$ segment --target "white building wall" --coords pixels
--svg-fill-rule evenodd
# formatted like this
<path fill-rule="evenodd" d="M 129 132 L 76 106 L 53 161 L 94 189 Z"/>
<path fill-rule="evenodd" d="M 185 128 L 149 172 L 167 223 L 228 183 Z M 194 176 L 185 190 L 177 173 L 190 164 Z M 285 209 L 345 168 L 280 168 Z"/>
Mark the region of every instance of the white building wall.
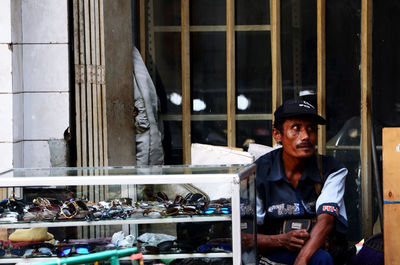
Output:
<path fill-rule="evenodd" d="M 11 0 L 0 1 L 0 119 L 1 123 L 0 128 L 0 168 L 10 168 L 13 164 L 13 104 L 12 81 L 12 52 L 10 44 L 11 42 Z"/>
<path fill-rule="evenodd" d="M 69 125 L 69 72 L 68 49 L 68 19 L 67 0 L 0 0 L 0 119 L 4 126 L 0 126 L 0 167 L 40 167 L 61 166 L 65 165 L 65 160 L 56 162 L 52 157 L 66 154 L 63 136 Z"/>

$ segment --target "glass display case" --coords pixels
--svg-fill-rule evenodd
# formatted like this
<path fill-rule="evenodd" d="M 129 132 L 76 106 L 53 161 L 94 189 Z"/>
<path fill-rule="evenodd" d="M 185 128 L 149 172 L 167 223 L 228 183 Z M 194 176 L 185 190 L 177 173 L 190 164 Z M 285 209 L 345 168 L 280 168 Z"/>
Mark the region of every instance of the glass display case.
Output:
<path fill-rule="evenodd" d="M 198 264 L 201 259 L 201 264 L 251 264 L 255 264 L 256 245 L 241 246 L 241 233 L 250 234 L 256 243 L 255 218 L 255 165 L 224 165 L 220 166 L 167 166 L 133 167 L 81 168 L 14 169 L 0 173 L 0 193 L 3 199 L 0 203 L 0 263 L 28 263 L 125 247 L 136 246 L 144 255 L 144 264 L 159 264 L 166 260 L 171 264 Z"/>

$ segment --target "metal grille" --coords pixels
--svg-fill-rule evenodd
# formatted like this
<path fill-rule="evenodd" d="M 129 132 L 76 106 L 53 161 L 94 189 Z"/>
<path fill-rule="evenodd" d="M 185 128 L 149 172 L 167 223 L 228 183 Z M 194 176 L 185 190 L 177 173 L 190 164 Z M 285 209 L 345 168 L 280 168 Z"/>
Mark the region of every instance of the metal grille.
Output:
<path fill-rule="evenodd" d="M 75 79 L 75 96 L 77 164 L 78 167 L 96 167 L 108 165 L 107 154 L 107 136 L 106 103 L 105 62 L 104 37 L 103 0 L 73 0 L 74 45 Z M 92 201 L 96 201 L 105 200 L 107 191 L 103 186 L 79 186 L 77 189 L 77 194 Z M 102 226 L 86 227 L 78 229 L 78 237 L 88 238 L 109 234 L 108 228 Z"/>
<path fill-rule="evenodd" d="M 88 167 L 107 166 L 107 152 L 106 101 L 105 95 L 106 91 L 105 76 L 104 36 L 103 17 L 103 0 L 73 0 L 73 7 L 74 31 L 74 50 L 75 72 L 76 124 L 77 152 L 77 167 Z"/>

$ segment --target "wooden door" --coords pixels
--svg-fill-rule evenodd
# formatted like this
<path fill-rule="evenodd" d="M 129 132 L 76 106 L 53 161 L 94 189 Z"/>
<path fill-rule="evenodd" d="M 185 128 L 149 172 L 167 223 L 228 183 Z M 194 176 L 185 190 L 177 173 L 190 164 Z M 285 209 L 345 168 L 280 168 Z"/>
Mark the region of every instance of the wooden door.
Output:
<path fill-rule="evenodd" d="M 400 255 L 398 255 L 397 250 L 400 249 L 400 240 L 399 236 L 400 232 L 400 227 L 398 224 L 398 220 L 400 220 L 400 128 L 383 128 L 383 135 L 382 145 L 383 151 L 383 188 L 384 210 L 384 242 L 385 264 L 390 265 L 395 265 L 400 264 Z"/>

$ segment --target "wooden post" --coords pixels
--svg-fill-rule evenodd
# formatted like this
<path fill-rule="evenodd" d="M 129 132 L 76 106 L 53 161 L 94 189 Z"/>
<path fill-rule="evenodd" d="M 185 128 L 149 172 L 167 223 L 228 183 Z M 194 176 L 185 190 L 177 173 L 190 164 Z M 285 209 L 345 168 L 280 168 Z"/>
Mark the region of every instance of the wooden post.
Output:
<path fill-rule="evenodd" d="M 86 108 L 87 116 L 87 124 L 86 122 L 88 138 L 87 136 L 88 150 L 87 149 L 88 164 L 89 168 L 94 166 L 93 159 L 94 159 L 93 155 L 94 151 L 93 146 L 93 114 L 92 99 L 93 95 L 92 93 L 93 79 L 93 75 L 94 75 L 92 66 L 91 61 L 91 29 L 90 12 L 90 8 L 89 1 L 84 1 L 84 28 L 85 36 L 84 41 L 85 53 L 86 69 L 85 67 L 86 73 L 86 84 L 85 95 L 87 110 Z"/>
<path fill-rule="evenodd" d="M 361 142 L 362 182 L 362 211 L 363 233 L 364 238 L 371 236 L 373 231 L 372 218 L 372 169 L 371 126 L 371 115 L 372 81 L 372 0 L 362 0 L 361 29 L 361 136 Z"/>
<path fill-rule="evenodd" d="M 181 0 L 181 56 L 182 78 L 182 135 L 183 157 L 183 164 L 191 164 L 191 107 L 190 84 L 190 39 L 189 4 L 189 0 Z"/>
<path fill-rule="evenodd" d="M 99 0 L 99 15 L 100 37 L 100 67 L 102 72 L 101 75 L 101 102 L 102 102 L 101 106 L 102 118 L 103 144 L 104 162 L 104 166 L 108 166 L 108 135 L 107 130 L 108 126 L 107 117 L 107 109 L 106 90 L 105 69 L 105 56 L 104 23 L 104 0 Z"/>
<path fill-rule="evenodd" d="M 97 62 L 96 57 L 97 59 L 96 52 L 97 52 L 96 47 L 96 29 L 99 26 L 95 23 L 96 21 L 96 4 L 97 0 L 90 0 L 90 51 L 92 75 L 92 82 L 91 86 L 92 96 L 92 123 L 91 123 L 93 135 L 93 166 L 98 167 L 99 165 L 99 139 L 98 116 L 98 105 L 97 96 L 98 92 L 97 79 Z"/>
<path fill-rule="evenodd" d="M 235 0 L 226 0 L 226 42 L 227 64 L 227 142 L 229 147 L 236 147 L 236 101 L 235 68 Z"/>
<path fill-rule="evenodd" d="M 281 42 L 280 33 L 281 35 L 280 28 L 280 0 L 271 0 L 270 4 L 271 28 L 271 50 L 272 72 L 272 114 L 282 103 L 282 86 L 281 63 L 281 48 L 280 46 Z M 274 122 L 274 118 L 272 115 L 272 122 Z M 275 141 L 273 138 L 273 142 L 275 145 Z"/>
<path fill-rule="evenodd" d="M 134 100 L 133 77 L 132 79 L 133 67 L 132 16 L 131 9 L 131 1 L 127 0 L 122 1 L 104 0 L 102 10 L 103 14 L 104 38 L 104 52 L 105 78 L 107 90 L 106 91 L 107 124 L 108 160 L 109 165 L 115 166 L 136 164 L 136 140 L 133 116 Z"/>
<path fill-rule="evenodd" d="M 96 119 L 97 123 L 96 125 L 98 137 L 97 136 L 98 150 L 98 166 L 104 166 L 104 135 L 102 105 L 101 88 L 103 84 L 103 68 L 101 65 L 101 60 L 100 23 L 100 13 L 99 0 L 95 0 L 95 11 L 94 9 L 95 16 L 95 54 L 96 76 L 96 103 L 97 109 L 95 109 L 96 115 Z"/>
<path fill-rule="evenodd" d="M 139 45 L 140 45 L 139 49 L 144 63 L 146 62 L 146 32 L 145 13 L 145 0 L 139 0 L 139 31 L 140 41 Z"/>
<path fill-rule="evenodd" d="M 85 68 L 87 63 L 85 57 L 85 35 L 84 4 L 84 0 L 79 0 L 79 60 L 81 68 L 80 70 L 82 78 L 79 92 L 79 96 L 80 104 L 80 113 L 81 131 L 77 133 L 81 133 L 81 165 L 78 164 L 78 166 L 88 166 L 88 161 L 87 157 L 88 149 L 87 141 L 88 136 L 87 131 L 87 116 L 86 93 L 86 81 L 87 77 L 85 72 Z"/>
<path fill-rule="evenodd" d="M 317 106 L 318 114 L 326 118 L 326 54 L 326 44 L 325 23 L 326 5 L 325 0 L 317 0 Z M 319 125 L 318 132 L 318 154 L 326 154 L 326 126 Z"/>

